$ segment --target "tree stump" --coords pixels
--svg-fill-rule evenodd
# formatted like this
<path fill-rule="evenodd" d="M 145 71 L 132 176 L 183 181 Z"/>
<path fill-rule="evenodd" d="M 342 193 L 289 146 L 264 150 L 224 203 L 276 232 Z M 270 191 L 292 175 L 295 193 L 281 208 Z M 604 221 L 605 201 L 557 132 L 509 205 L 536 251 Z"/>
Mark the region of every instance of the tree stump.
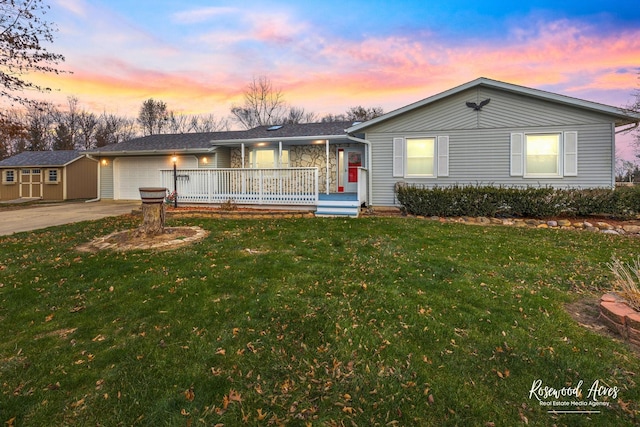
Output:
<path fill-rule="evenodd" d="M 165 214 L 165 208 L 163 203 L 143 203 L 142 208 L 143 222 L 139 229 L 143 233 L 150 236 L 162 234 L 164 232 Z"/>

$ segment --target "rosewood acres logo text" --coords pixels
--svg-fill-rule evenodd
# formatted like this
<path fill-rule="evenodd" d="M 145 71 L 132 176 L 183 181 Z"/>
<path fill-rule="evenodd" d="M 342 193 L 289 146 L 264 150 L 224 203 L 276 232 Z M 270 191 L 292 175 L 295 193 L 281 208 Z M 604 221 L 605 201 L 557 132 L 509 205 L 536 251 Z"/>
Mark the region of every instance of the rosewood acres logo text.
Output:
<path fill-rule="evenodd" d="M 541 379 L 536 379 L 532 383 L 529 393 L 529 399 L 534 399 L 538 401 L 541 406 L 548 407 L 548 413 L 559 413 L 596 414 L 601 412 L 599 408 L 605 408 L 610 406 L 610 400 L 617 399 L 619 391 L 618 386 L 610 387 L 600 380 L 593 381 L 588 389 L 582 390 L 585 384 L 583 380 L 579 381 L 576 386 L 569 386 L 560 388 L 556 388 L 545 385 Z"/>

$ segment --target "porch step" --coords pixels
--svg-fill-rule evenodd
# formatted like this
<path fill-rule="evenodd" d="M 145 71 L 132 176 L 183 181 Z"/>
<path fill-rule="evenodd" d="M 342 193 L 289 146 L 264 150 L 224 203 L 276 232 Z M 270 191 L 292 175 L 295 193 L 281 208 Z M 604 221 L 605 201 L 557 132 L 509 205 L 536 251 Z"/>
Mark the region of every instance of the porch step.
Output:
<path fill-rule="evenodd" d="M 343 201 L 333 200 L 319 200 L 315 214 L 316 217 L 358 217 L 360 209 L 359 204 L 357 200 L 347 200 Z"/>

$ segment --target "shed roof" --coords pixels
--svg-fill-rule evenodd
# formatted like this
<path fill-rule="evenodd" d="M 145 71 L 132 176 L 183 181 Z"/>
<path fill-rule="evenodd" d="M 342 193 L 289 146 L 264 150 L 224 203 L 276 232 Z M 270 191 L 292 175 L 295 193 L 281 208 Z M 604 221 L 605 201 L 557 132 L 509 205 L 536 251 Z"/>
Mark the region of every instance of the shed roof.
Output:
<path fill-rule="evenodd" d="M 640 122 L 640 114 L 628 111 L 620 108 L 545 91 L 512 84 L 482 77 L 477 79 L 395 110 L 371 120 L 353 126 L 346 130 L 350 133 L 359 132 L 371 126 L 393 118 L 405 113 L 428 105 L 439 100 L 472 88 L 483 86 L 502 90 L 552 102 L 571 106 L 582 109 L 596 112 L 610 116 L 615 120 L 616 126 L 620 126 Z"/>
<path fill-rule="evenodd" d="M 58 150 L 56 151 L 25 151 L 1 161 L 0 162 L 0 167 L 62 167 L 85 155 L 83 152 L 76 150 Z"/>

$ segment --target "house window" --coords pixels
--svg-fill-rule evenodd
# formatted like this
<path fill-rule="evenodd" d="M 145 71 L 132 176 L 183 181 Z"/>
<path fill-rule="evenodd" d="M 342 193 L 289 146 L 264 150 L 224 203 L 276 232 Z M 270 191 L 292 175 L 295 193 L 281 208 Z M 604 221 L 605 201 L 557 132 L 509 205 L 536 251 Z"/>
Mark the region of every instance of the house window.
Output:
<path fill-rule="evenodd" d="M 406 176 L 434 176 L 435 146 L 435 138 L 426 138 L 414 139 L 406 138 Z"/>
<path fill-rule="evenodd" d="M 543 133 L 535 134 L 511 133 L 510 176 L 521 176 L 525 178 L 561 178 L 578 176 L 578 131 L 567 131 L 560 133 Z"/>
<path fill-rule="evenodd" d="M 50 183 L 57 183 L 58 181 L 58 170 L 56 169 L 48 169 L 47 174 L 47 182 Z"/>
<path fill-rule="evenodd" d="M 279 149 L 257 149 L 250 152 L 250 164 L 252 168 L 289 168 L 289 150 L 282 150 L 282 157 L 279 162 Z"/>
<path fill-rule="evenodd" d="M 561 175 L 560 164 L 561 150 L 560 146 L 561 140 L 560 134 L 529 134 L 525 136 L 525 176 L 536 177 L 552 177 Z"/>
<path fill-rule="evenodd" d="M 416 138 L 407 138 L 399 137 L 393 138 L 393 160 L 392 173 L 393 177 L 423 177 L 428 178 L 445 177 L 449 177 L 449 136 L 444 135 L 440 135 L 436 137 Z"/>
<path fill-rule="evenodd" d="M 4 171 L 3 172 L 3 183 L 8 184 L 12 184 L 16 183 L 16 179 L 15 172 L 14 170 L 6 170 Z"/>

